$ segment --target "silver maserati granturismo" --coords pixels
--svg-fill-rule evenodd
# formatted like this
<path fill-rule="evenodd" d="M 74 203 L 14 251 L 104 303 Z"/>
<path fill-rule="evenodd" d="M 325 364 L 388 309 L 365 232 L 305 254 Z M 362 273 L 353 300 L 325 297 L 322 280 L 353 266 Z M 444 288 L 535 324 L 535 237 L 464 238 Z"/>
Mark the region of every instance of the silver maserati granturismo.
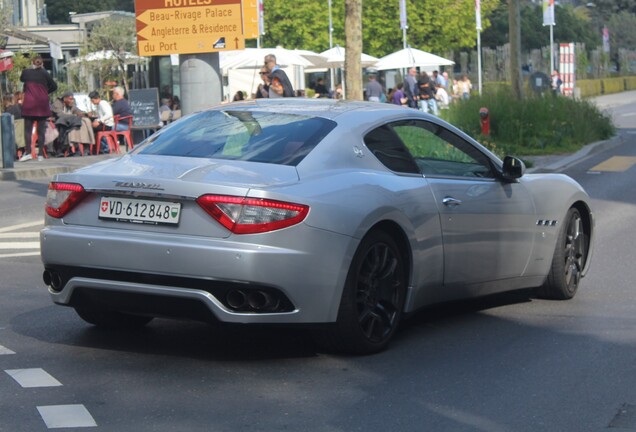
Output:
<path fill-rule="evenodd" d="M 430 304 L 533 287 L 540 298 L 572 299 L 590 264 L 595 225 L 588 195 L 572 178 L 561 174 L 527 174 L 522 160 L 509 156 L 501 160 L 463 132 L 436 117 L 411 109 L 390 104 L 289 98 L 221 105 L 185 117 L 156 132 L 126 155 L 55 177 L 48 188 L 45 228 L 41 231 L 41 254 L 44 267 L 43 277 L 54 303 L 72 307 L 83 320 L 97 326 L 125 328 L 145 325 L 155 317 L 172 317 L 224 323 L 308 325 L 320 341 L 341 352 L 372 353 L 386 348 L 403 317 Z"/>

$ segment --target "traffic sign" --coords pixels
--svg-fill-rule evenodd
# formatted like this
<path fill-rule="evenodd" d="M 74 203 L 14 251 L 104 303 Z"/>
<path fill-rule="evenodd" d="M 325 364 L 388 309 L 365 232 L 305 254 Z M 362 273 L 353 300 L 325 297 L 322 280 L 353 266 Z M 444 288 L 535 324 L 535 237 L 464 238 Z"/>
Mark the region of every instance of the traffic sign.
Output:
<path fill-rule="evenodd" d="M 202 53 L 230 50 L 245 49 L 241 0 L 136 0 L 138 52 L 143 56 L 149 56 L 175 54 Z"/>
<path fill-rule="evenodd" d="M 190 54 L 215 52 L 229 50 L 241 50 L 245 48 L 244 38 L 240 37 L 236 37 L 228 42 L 224 36 L 220 38 L 207 40 L 203 39 L 184 39 L 164 42 L 160 41 L 138 41 L 138 48 L 140 56 L 163 56 L 177 53 L 182 54 L 186 53 Z"/>

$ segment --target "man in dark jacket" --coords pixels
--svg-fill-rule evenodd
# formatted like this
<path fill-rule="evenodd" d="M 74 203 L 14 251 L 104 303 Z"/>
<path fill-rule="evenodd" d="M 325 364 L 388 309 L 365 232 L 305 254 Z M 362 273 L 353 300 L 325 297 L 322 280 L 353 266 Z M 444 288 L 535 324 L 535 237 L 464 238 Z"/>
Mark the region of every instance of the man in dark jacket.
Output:
<path fill-rule="evenodd" d="M 270 77 L 269 98 L 290 97 L 294 97 L 295 95 L 292 85 L 284 70 L 283 71 L 277 63 L 275 55 L 269 54 L 264 57 L 264 65 L 270 73 Z"/>
<path fill-rule="evenodd" d="M 408 69 L 408 74 L 405 78 L 404 83 L 404 91 L 405 95 L 408 100 L 407 102 L 409 107 L 417 109 L 419 100 L 419 89 L 417 81 L 417 70 L 414 66 Z"/>
<path fill-rule="evenodd" d="M 39 151 L 38 156 L 38 160 L 42 160 L 47 124 L 47 120 L 51 115 L 50 103 L 48 94 L 52 93 L 57 89 L 57 85 L 43 66 L 43 61 L 41 56 L 37 55 L 32 59 L 32 68 L 23 70 L 20 79 L 23 83 L 24 99 L 22 107 L 22 115 L 24 119 L 26 152 L 20 159 L 20 161 L 26 161 L 31 159 L 31 144 L 33 124 L 37 122 L 38 145 Z"/>
<path fill-rule="evenodd" d="M 113 100 L 112 104 L 113 116 L 118 116 L 119 118 L 132 116 L 133 114 L 128 101 L 125 97 L 125 92 L 123 88 L 118 86 L 113 89 L 112 96 Z M 117 131 L 123 131 L 128 130 L 128 124 L 127 120 L 122 122 L 118 122 L 116 128 Z"/>
<path fill-rule="evenodd" d="M 88 148 L 95 143 L 95 138 L 90 119 L 86 113 L 76 107 L 73 91 L 65 91 L 60 98 L 55 99 L 52 105 L 52 111 L 55 118 L 55 125 L 58 127 L 59 133 L 57 150 L 62 154 L 69 148 L 73 153 L 78 147 L 83 155 L 84 145 Z"/>

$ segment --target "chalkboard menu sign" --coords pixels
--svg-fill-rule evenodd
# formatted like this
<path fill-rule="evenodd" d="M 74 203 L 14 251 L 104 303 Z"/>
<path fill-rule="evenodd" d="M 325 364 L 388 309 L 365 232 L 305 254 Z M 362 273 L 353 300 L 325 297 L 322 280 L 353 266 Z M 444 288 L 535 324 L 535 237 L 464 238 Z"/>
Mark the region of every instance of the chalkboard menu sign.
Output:
<path fill-rule="evenodd" d="M 147 89 L 135 89 L 129 91 L 129 102 L 133 115 L 133 126 L 137 127 L 157 128 L 160 124 L 160 123 L 158 88 L 149 88 Z"/>

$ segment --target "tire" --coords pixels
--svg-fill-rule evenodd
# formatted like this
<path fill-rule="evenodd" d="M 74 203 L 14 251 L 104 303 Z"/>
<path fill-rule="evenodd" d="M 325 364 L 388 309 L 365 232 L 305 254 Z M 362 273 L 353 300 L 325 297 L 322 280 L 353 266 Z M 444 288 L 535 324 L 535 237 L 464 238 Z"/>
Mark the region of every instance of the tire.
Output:
<path fill-rule="evenodd" d="M 405 260 L 396 243 L 390 235 L 382 231 L 370 232 L 363 240 L 354 256 L 347 276 L 335 325 L 323 332 L 318 341 L 324 345 L 339 352 L 354 354 L 372 354 L 385 349 L 396 331 L 403 313 L 407 281 Z"/>
<path fill-rule="evenodd" d="M 558 238 L 552 262 L 550 271 L 545 282 L 537 291 L 538 297 L 547 299 L 564 300 L 573 298 L 579 286 L 583 269 L 587 259 L 589 243 L 588 236 L 583 229 L 583 224 L 580 213 L 576 208 L 570 208 L 567 214 Z"/>
<path fill-rule="evenodd" d="M 111 329 L 131 329 L 143 327 L 151 321 L 154 317 L 135 315 L 114 311 L 82 306 L 76 306 L 74 309 L 79 316 L 85 321 L 96 326 Z"/>

